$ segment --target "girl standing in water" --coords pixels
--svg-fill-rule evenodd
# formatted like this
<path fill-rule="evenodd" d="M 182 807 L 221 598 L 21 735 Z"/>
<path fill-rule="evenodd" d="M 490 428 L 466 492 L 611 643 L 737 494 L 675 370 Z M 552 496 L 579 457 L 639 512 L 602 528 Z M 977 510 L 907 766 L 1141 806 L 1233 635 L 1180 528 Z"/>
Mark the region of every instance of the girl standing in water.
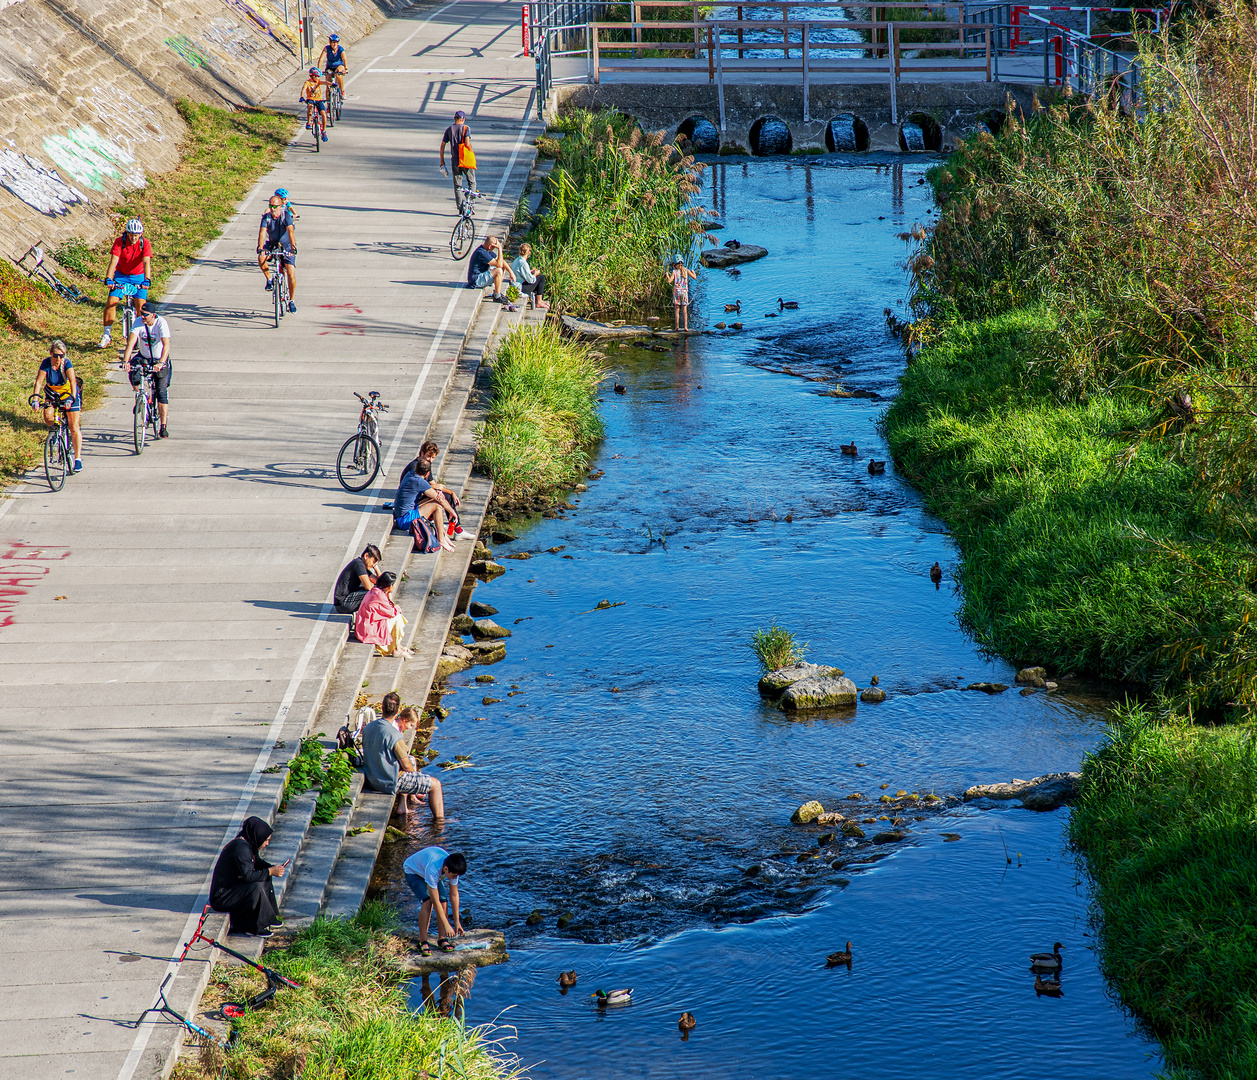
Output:
<path fill-rule="evenodd" d="M 688 280 L 697 278 L 696 272 L 686 267 L 680 257 L 675 257 L 671 271 L 667 274 L 666 279 L 672 286 L 674 310 L 674 329 L 688 331 L 688 309 L 689 303 Z"/>

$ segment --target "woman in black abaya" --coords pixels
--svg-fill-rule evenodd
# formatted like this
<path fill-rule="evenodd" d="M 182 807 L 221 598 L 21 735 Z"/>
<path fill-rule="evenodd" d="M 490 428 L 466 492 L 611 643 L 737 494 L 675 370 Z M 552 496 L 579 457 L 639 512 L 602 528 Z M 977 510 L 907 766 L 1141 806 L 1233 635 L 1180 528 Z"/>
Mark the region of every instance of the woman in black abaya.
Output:
<path fill-rule="evenodd" d="M 261 852 L 268 845 L 273 830 L 265 821 L 255 816 L 244 820 L 240 834 L 223 849 L 216 863 L 212 879 L 210 902 L 213 909 L 231 913 L 231 933 L 270 936 L 270 926 L 278 923 L 278 910 L 273 888 L 273 878 L 282 877 L 288 863 L 273 865 L 262 859 Z"/>

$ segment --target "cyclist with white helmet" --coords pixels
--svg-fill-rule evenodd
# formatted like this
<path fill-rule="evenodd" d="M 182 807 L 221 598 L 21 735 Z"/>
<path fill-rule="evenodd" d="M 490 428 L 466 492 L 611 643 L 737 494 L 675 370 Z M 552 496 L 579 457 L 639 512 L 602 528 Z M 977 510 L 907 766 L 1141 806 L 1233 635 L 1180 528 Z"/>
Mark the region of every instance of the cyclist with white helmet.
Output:
<path fill-rule="evenodd" d="M 344 49 L 339 43 L 339 34 L 334 33 L 329 36 L 329 42 L 322 51 L 321 57 L 324 69 L 329 76 L 334 76 L 342 97 L 344 93 L 343 75 L 347 72 L 347 57 Z"/>
<path fill-rule="evenodd" d="M 122 284 L 138 286 L 133 298 L 134 307 L 137 315 L 142 313 L 148 289 L 151 285 L 151 271 L 152 251 L 150 242 L 143 235 L 143 224 L 138 218 L 132 218 L 126 222 L 124 233 L 114 241 L 105 282 L 110 289 L 103 316 L 104 329 L 99 348 L 108 348 L 112 341 L 112 326 L 116 319 L 118 298 L 123 295 L 119 288 Z"/>

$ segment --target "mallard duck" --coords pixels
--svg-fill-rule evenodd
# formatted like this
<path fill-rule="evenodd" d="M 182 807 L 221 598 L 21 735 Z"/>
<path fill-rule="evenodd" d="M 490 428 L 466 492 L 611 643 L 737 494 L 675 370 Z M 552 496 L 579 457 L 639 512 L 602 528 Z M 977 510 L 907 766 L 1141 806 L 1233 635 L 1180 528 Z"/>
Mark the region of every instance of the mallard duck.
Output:
<path fill-rule="evenodd" d="M 614 384 L 614 392 L 617 394 L 622 395 L 626 394 L 627 390 L 625 384 Z"/>
<path fill-rule="evenodd" d="M 835 952 L 827 956 L 827 967 L 831 967 L 841 965 L 851 966 L 852 960 L 851 942 L 847 940 L 845 951 Z"/>
<path fill-rule="evenodd" d="M 740 313 L 741 309 L 741 305 L 740 300 L 732 304 L 724 304 L 724 312 L 729 313 L 735 312 Z"/>
<path fill-rule="evenodd" d="M 792 301 L 786 301 L 779 297 L 778 299 L 779 305 L 779 309 L 789 309 L 794 310 L 799 308 L 798 302 Z"/>
<path fill-rule="evenodd" d="M 884 461 L 870 460 L 868 466 L 868 471 L 870 475 L 879 475 L 884 474 L 886 462 Z"/>
<path fill-rule="evenodd" d="M 1033 971 L 1052 972 L 1060 972 L 1062 965 L 1062 958 L 1059 951 L 1063 948 L 1061 942 L 1055 942 L 1051 952 L 1043 952 L 1032 954 L 1030 958 Z"/>
<path fill-rule="evenodd" d="M 600 989 L 590 996 L 595 999 L 600 1007 L 611 1005 L 626 1004 L 631 1000 L 632 988 L 623 988 L 608 992 Z"/>
<path fill-rule="evenodd" d="M 840 444 L 840 450 L 843 455 L 850 456 L 857 456 L 857 445 L 853 442 L 850 444 Z"/>
<path fill-rule="evenodd" d="M 942 581 L 942 571 L 939 563 L 935 562 L 930 569 L 929 574 L 931 581 L 937 585 Z"/>
<path fill-rule="evenodd" d="M 560 973 L 558 980 L 559 985 L 565 988 L 569 988 L 575 986 L 577 982 L 577 974 L 574 970 L 572 971 Z"/>
<path fill-rule="evenodd" d="M 696 1025 L 696 1021 L 692 1013 L 688 1012 L 683 1012 L 679 1018 L 678 1025 L 681 1031 L 690 1031 L 694 1029 Z"/>
<path fill-rule="evenodd" d="M 723 246 L 728 249 L 738 250 L 742 245 L 737 239 L 726 240 Z"/>
<path fill-rule="evenodd" d="M 743 324 L 740 322 L 735 322 L 731 324 L 731 328 L 735 330 L 739 330 L 743 329 Z"/>
<path fill-rule="evenodd" d="M 1034 988 L 1037 996 L 1046 996 L 1058 998 L 1063 994 L 1060 981 L 1055 979 L 1049 979 L 1045 980 L 1036 974 L 1035 979 Z"/>

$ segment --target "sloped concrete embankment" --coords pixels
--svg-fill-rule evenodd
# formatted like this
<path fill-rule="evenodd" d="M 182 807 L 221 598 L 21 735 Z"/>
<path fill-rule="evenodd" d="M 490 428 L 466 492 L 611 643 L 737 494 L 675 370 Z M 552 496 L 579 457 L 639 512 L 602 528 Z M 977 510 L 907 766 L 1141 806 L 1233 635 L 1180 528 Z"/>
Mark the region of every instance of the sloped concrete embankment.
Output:
<path fill-rule="evenodd" d="M 5 118 L 0 147 L 0 213 L 5 221 L 0 251 L 16 258 L 41 239 L 53 247 L 72 235 L 98 243 L 115 229 L 108 210 L 124 191 L 143 187 L 149 176 L 175 168 L 186 128 L 174 104 L 181 99 L 224 107 L 256 105 L 298 68 L 297 4 L 293 0 L 287 21 L 282 0 L 169 0 L 163 4 L 120 0 L 20 0 L 0 9 L 0 94 Z M 334 31 L 349 45 L 377 26 L 392 9 L 387 0 L 322 0 L 313 6 L 316 38 L 321 44 Z"/>

